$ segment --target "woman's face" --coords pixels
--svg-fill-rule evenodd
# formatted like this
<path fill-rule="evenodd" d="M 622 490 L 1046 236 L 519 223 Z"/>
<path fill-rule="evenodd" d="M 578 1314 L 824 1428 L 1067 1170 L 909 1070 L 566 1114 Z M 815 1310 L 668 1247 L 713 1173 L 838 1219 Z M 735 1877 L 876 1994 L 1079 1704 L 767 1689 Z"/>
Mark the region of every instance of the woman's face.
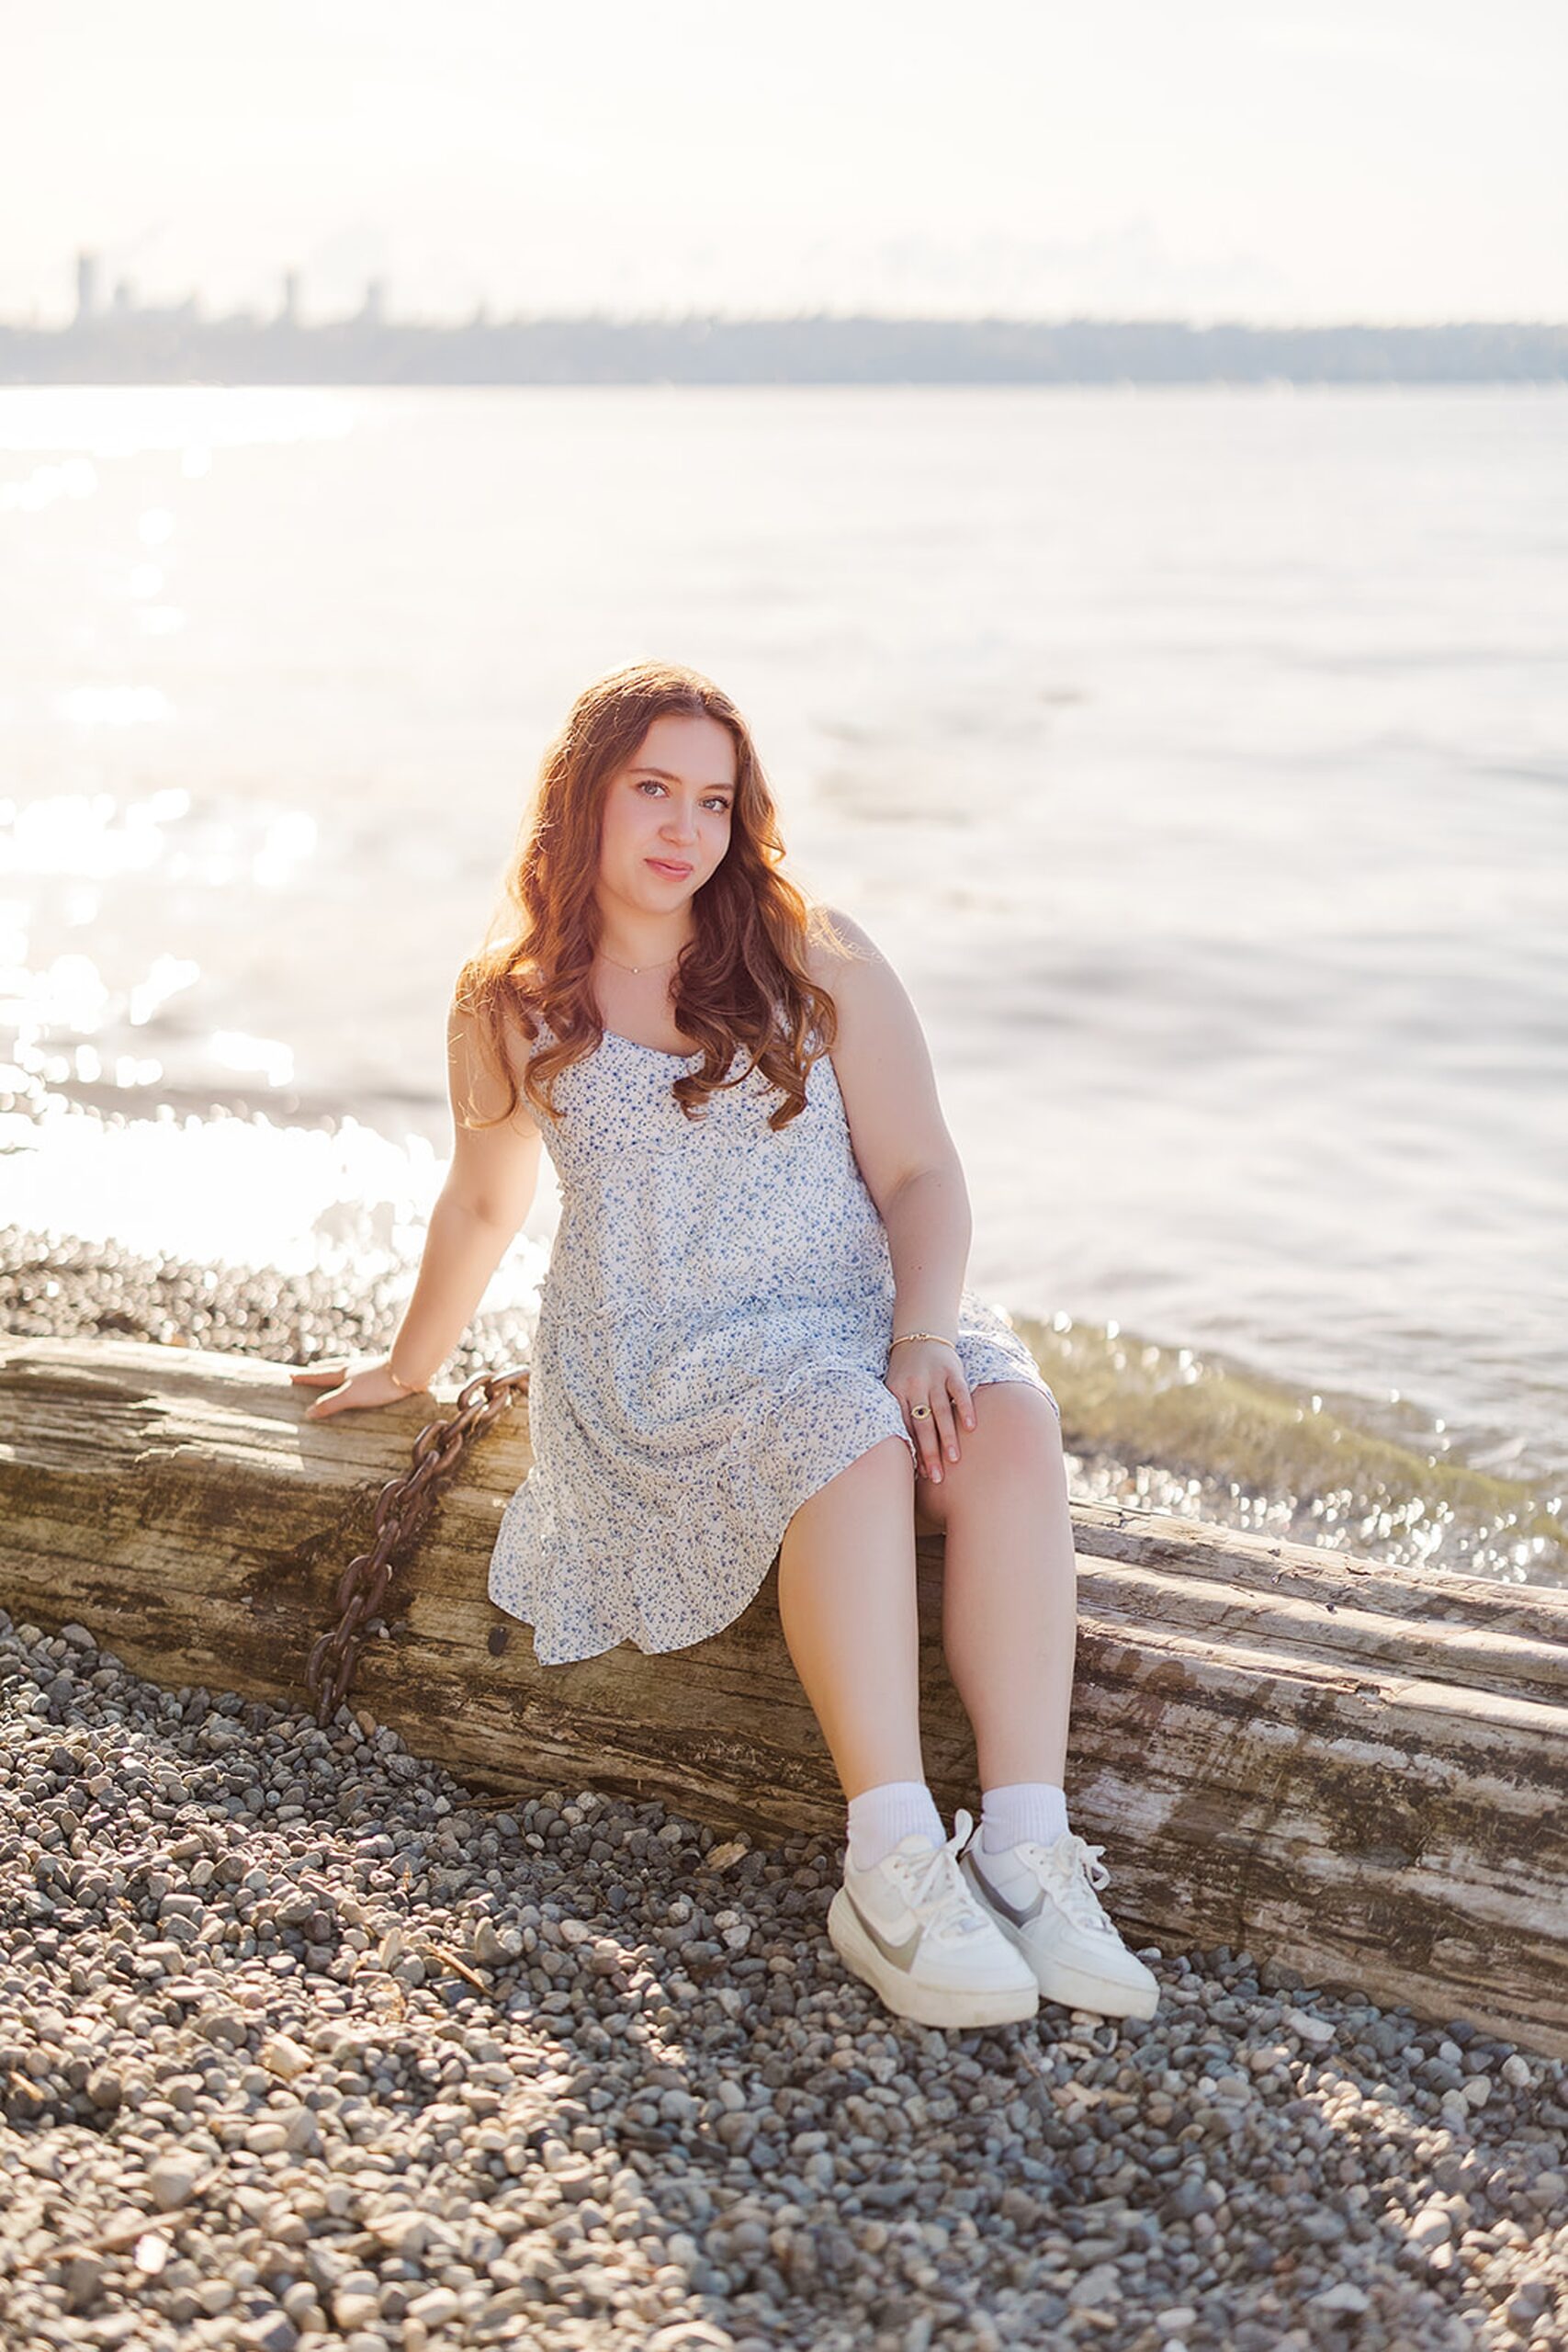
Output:
<path fill-rule="evenodd" d="M 737 747 L 728 729 L 706 715 L 666 714 L 652 720 L 633 759 L 612 777 L 604 800 L 600 840 L 599 891 L 644 914 L 670 914 L 685 906 L 718 866 L 729 846 Z"/>

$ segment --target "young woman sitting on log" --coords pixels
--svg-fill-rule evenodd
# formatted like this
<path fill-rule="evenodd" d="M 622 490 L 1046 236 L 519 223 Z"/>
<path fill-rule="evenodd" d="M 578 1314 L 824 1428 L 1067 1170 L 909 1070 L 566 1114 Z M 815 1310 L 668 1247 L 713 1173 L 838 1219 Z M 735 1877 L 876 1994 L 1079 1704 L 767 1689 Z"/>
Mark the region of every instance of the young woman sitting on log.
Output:
<path fill-rule="evenodd" d="M 362 1369 L 309 1368 L 312 1417 L 389 1403 L 428 1384 L 458 1340 L 530 1206 L 547 1147 L 562 1196 L 529 1374 L 533 1467 L 501 1520 L 488 1578 L 492 1600 L 531 1626 L 541 1664 L 585 1658 L 626 1640 L 652 1654 L 699 1643 L 741 1614 L 778 1557 L 782 1630 L 848 1800 L 848 1849 L 827 1928 L 840 1955 L 895 2014 L 965 2029 L 1027 2018 L 1044 1996 L 1104 2015 L 1152 2016 L 1158 1988 L 1100 1907 L 1101 1850 L 1070 1831 L 1062 1788 L 1076 1641 L 1076 1566 L 1055 1396 L 1014 1330 L 964 1286 L 971 1209 L 916 1012 L 897 978 L 856 922 L 810 901 L 784 874 L 774 806 L 745 719 L 712 681 L 681 665 L 644 662 L 605 675 L 581 694 L 545 758 L 508 877 L 504 930 L 458 974 L 447 1031 L 456 1146 L 414 1290 L 389 1358 Z M 947 1832 L 924 1776 L 918 1699 L 917 1519 L 945 1532 L 942 1644 L 976 1738 L 984 1809 Z"/>

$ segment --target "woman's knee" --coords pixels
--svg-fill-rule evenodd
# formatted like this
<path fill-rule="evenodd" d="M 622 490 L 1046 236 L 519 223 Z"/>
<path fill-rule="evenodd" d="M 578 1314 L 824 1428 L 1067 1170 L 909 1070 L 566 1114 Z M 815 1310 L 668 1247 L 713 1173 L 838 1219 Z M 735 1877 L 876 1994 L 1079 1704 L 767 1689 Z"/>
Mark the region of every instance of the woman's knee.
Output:
<path fill-rule="evenodd" d="M 1030 1476 L 1063 1457 L 1059 1418 L 1052 1401 L 1042 1390 L 1023 1381 L 985 1383 L 972 1392 L 977 1428 L 972 1431 L 960 1430 L 961 1463 L 948 1470 L 963 1467 L 963 1458 L 973 1453 L 977 1463 L 983 1463 L 987 1477 L 1015 1470 Z"/>
<path fill-rule="evenodd" d="M 920 1478 L 915 1494 L 916 1534 L 946 1532 L 951 1510 L 970 1495 L 993 1494 L 1010 1481 L 1036 1482 L 1064 1462 L 1059 1423 L 1052 1400 L 1029 1383 L 986 1382 L 972 1391 L 976 1427 L 972 1430 L 958 1427 L 959 1462 L 943 1461 L 942 1481 Z"/>

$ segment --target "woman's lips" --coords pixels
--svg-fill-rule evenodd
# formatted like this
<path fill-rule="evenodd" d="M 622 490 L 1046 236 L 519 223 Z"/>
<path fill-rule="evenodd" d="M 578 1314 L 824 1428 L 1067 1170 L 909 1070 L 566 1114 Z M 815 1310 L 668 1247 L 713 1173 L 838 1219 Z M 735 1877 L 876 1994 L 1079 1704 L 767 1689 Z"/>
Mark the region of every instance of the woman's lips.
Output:
<path fill-rule="evenodd" d="M 654 870 L 661 873 L 671 878 L 681 878 L 690 874 L 694 869 L 691 864 L 650 858 L 647 861 Z"/>

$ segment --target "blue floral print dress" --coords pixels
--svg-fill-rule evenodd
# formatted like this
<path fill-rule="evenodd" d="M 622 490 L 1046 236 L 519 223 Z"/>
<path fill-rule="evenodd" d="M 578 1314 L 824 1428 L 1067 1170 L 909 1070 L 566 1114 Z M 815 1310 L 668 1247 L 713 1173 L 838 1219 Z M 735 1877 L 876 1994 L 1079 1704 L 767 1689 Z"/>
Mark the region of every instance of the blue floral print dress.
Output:
<path fill-rule="evenodd" d="M 537 1661 L 566 1664 L 629 1641 L 648 1654 L 681 1649 L 715 1634 L 742 1613 L 762 1584 L 795 1509 L 867 1450 L 890 1435 L 910 1442 L 899 1404 L 885 1385 L 895 1284 L 886 1229 L 858 1167 L 830 1054 L 812 1063 L 806 1109 L 777 1132 L 766 1124 L 780 1097 L 761 1070 L 708 1097 L 705 1116 L 689 1120 L 670 1090 L 702 1057 L 670 1054 L 605 1032 L 600 1046 L 557 1078 L 558 1118 L 540 1117 L 562 1198 L 530 1365 L 529 1414 L 535 1464 L 501 1518 L 489 1571 L 490 1599 L 532 1627 Z M 1024 1382 L 1056 1400 L 1010 1324 L 964 1287 L 956 1340 L 967 1383 Z"/>

